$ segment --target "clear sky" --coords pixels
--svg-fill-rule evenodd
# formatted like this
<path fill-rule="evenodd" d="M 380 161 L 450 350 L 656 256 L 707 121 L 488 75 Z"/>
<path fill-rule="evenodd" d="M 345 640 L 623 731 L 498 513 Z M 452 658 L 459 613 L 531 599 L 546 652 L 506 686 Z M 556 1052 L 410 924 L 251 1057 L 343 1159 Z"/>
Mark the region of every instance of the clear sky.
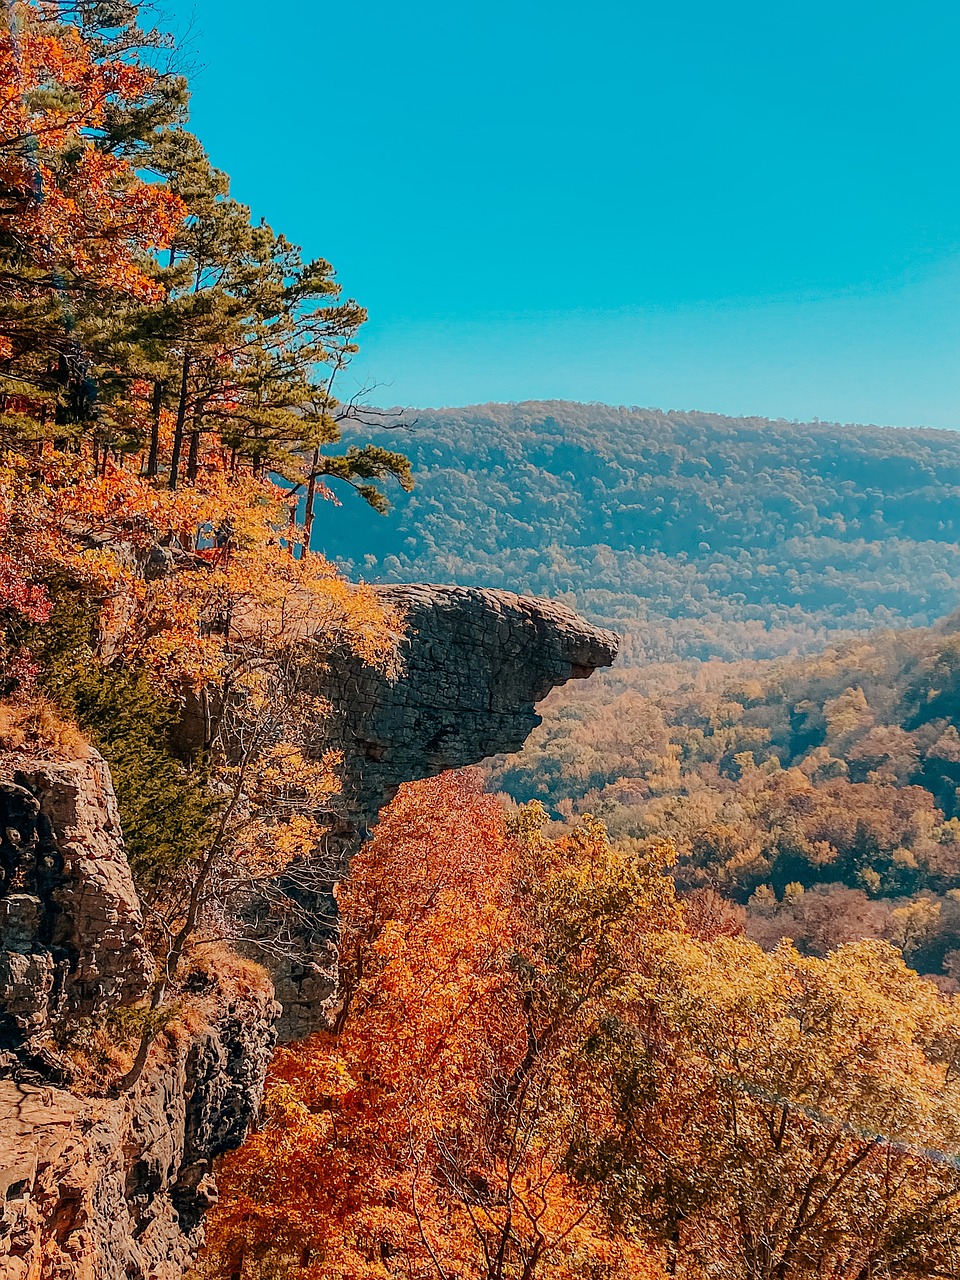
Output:
<path fill-rule="evenodd" d="M 299 244 L 333 261 L 346 290 L 372 314 L 355 376 L 379 381 L 378 402 L 434 405 L 535 398 L 562 398 L 776 416 L 960 427 L 960 7 L 955 0 L 618 0 L 589 4 L 560 0 L 356 0 L 335 6 L 295 0 L 163 0 L 175 28 L 190 32 L 194 128 L 232 179 L 234 194 Z"/>

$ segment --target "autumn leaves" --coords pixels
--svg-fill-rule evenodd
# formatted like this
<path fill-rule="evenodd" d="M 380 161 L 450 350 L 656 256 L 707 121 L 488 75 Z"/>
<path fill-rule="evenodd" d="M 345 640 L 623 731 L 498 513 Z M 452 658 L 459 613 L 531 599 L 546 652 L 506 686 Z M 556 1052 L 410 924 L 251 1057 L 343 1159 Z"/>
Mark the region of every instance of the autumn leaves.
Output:
<path fill-rule="evenodd" d="M 391 662 L 401 621 L 364 586 L 348 584 L 309 544 L 316 503 L 332 495 L 321 477 L 334 476 L 381 510 L 384 479 L 410 484 L 406 459 L 359 443 L 335 453 L 343 422 L 361 418 L 359 405 L 337 401 L 335 383 L 354 351 L 364 309 L 342 297 L 329 262 L 304 262 L 298 249 L 229 196 L 229 183 L 185 128 L 187 85 L 170 67 L 171 41 L 138 25 L 137 4 L 73 5 L 17 0 L 0 21 L 0 692 L 22 706 L 45 695 L 76 720 L 111 762 L 157 959 L 149 1025 L 161 1026 L 185 954 L 199 938 L 238 936 L 242 904 L 284 867 L 315 852 L 339 783 L 339 757 L 316 743 L 327 706 L 303 684 L 303 658 L 308 652 L 316 665 L 345 652 L 378 666 Z M 156 1033 L 148 1028 L 124 1083 L 134 1084 Z M 196 734 L 179 732 L 186 704 L 196 710 Z"/>
<path fill-rule="evenodd" d="M 341 989 L 330 1032 L 278 1053 L 261 1129 L 226 1167 L 204 1267 L 210 1277 L 322 1280 L 632 1280 L 671 1274 L 729 1280 L 867 1280 L 960 1274 L 960 1012 L 882 943 L 860 943 L 813 960 L 785 944 L 765 954 L 707 892 L 683 906 L 668 873 L 669 845 L 617 848 L 593 818 L 553 836 L 535 805 L 508 816 L 468 773 L 404 788 L 339 891 Z M 5 697 L 25 699 L 44 682 L 116 762 L 121 794 L 164 772 L 138 866 L 158 962 L 143 1037 L 119 1087 L 134 1087 L 194 946 L 240 934 L 252 943 L 250 901 L 280 873 L 316 857 L 340 767 L 314 730 L 327 709 L 302 677 L 304 651 L 319 662 L 345 649 L 374 664 L 389 664 L 400 620 L 311 551 L 311 529 L 326 482 L 351 485 L 378 507 L 384 479 L 410 484 L 405 460 L 381 447 L 332 448 L 361 410 L 336 398 L 336 378 L 353 354 L 363 309 L 341 297 L 329 263 L 312 262 L 238 203 L 184 124 L 185 84 L 161 67 L 162 38 L 137 28 L 132 6 L 77 8 L 21 0 L 0 35 L 0 599 Z M 681 775 L 662 720 L 631 706 L 607 722 L 616 750 L 640 755 L 651 788 Z M 199 729 L 191 749 L 174 756 L 168 740 L 175 698 L 191 699 Z M 768 807 L 814 791 L 798 778 L 773 784 L 759 766 L 751 786 Z M 701 844 L 736 868 L 745 865 L 718 810 Z M 754 768 L 747 741 L 732 758 L 742 776 Z M 67 600 L 90 624 L 72 630 Z M 799 831 L 815 853 L 823 832 Z M 157 741 L 142 749 L 148 712 Z"/>
<path fill-rule="evenodd" d="M 768 955 L 745 939 L 688 923 L 666 870 L 670 849 L 639 859 L 611 847 L 600 824 L 587 820 L 560 838 L 545 837 L 541 809 L 522 809 L 510 819 L 469 773 L 404 787 L 340 891 L 344 988 L 335 1031 L 278 1052 L 261 1130 L 225 1167 L 203 1275 L 362 1280 L 395 1276 L 468 1280 L 719 1275 L 746 1280 L 847 1280 L 869 1276 L 955 1275 L 960 1257 L 960 1076 L 960 1011 L 879 942 L 843 948 L 824 961 L 801 957 L 787 943 Z"/>
<path fill-rule="evenodd" d="M 0 32 L 0 513 L 0 567 L 10 619 L 28 619 L 44 583 L 63 575 L 103 602 L 101 656 L 107 663 L 145 669 L 168 690 L 218 678 L 237 618 L 271 634 L 300 625 L 292 614 L 310 617 L 310 630 L 383 650 L 381 621 L 368 595 L 347 591 L 328 564 L 308 554 L 315 502 L 330 494 L 321 477 L 330 473 L 382 509 L 379 481 L 391 477 L 409 485 L 407 461 L 384 449 L 356 445 L 334 455 L 343 420 L 360 416 L 359 406 L 337 402 L 333 384 L 354 351 L 364 311 L 344 300 L 328 262 L 303 262 L 297 249 L 229 197 L 227 178 L 212 167 L 198 141 L 184 130 L 186 86 L 165 64 L 166 37 L 137 27 L 136 6 L 71 8 L 36 1 L 13 4 Z"/>

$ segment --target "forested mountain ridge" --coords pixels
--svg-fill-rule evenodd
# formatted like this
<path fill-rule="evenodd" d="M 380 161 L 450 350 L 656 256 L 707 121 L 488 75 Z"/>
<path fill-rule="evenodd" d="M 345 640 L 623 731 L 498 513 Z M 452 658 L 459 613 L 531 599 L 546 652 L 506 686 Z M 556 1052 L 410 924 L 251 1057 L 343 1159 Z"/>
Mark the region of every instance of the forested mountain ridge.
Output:
<path fill-rule="evenodd" d="M 634 662 L 680 657 L 761 657 L 820 646 L 832 631 L 882 626 L 928 625 L 960 603 L 960 435 L 945 431 L 726 417 L 714 414 L 535 401 L 518 404 L 406 411 L 407 429 L 373 438 L 402 448 L 412 461 L 417 484 L 411 494 L 396 493 L 394 511 L 375 523 L 355 512 L 318 513 L 315 544 L 370 581 L 432 580 L 495 586 L 562 598 L 595 620 L 625 633 L 624 660 Z"/>

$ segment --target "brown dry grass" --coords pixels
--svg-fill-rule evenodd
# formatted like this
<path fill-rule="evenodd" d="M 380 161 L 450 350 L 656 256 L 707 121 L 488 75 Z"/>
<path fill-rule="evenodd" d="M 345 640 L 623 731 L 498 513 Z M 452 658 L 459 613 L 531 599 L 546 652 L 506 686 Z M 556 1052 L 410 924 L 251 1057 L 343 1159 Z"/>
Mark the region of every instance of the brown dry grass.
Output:
<path fill-rule="evenodd" d="M 177 1014 L 166 1027 L 167 1033 L 178 1039 L 200 1034 L 220 1016 L 229 1001 L 269 998 L 273 991 L 272 982 L 266 970 L 256 963 L 240 956 L 224 942 L 210 942 L 195 947 L 188 954 L 179 972 L 177 981 L 181 991 Z M 192 993 L 190 989 L 199 978 L 199 985 Z"/>
<path fill-rule="evenodd" d="M 23 752 L 39 756 L 73 760 L 83 759 L 89 752 L 89 743 L 76 725 L 65 719 L 53 703 L 41 695 L 36 695 L 28 702 L 0 701 L 0 752 Z"/>
<path fill-rule="evenodd" d="M 149 1060 L 154 1064 L 181 1059 L 192 1041 L 214 1026 L 232 1000 L 270 998 L 273 984 L 263 967 L 236 954 L 224 942 L 201 946 L 187 957 L 178 975 L 177 988 L 170 1003 L 151 1011 L 143 1004 L 98 1016 L 64 1021 L 49 1046 L 69 1059 L 72 1091 L 86 1097 L 102 1096 L 118 1083 L 132 1065 L 143 1033 L 154 1034 Z"/>

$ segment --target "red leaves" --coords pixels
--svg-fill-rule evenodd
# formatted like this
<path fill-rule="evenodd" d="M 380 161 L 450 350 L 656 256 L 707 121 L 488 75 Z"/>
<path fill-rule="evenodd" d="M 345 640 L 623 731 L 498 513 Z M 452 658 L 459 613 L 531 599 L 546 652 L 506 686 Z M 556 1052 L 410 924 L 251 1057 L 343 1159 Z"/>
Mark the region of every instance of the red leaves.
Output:
<path fill-rule="evenodd" d="M 589 934 L 592 904 L 574 928 L 580 953 L 554 993 L 550 973 L 565 960 L 547 945 L 537 918 L 536 878 L 554 876 L 570 905 L 591 901 L 590 873 L 580 875 L 579 862 L 604 864 L 610 852 L 599 824 L 554 845 L 540 838 L 541 814 L 524 815 L 509 831 L 500 801 L 482 792 L 478 773 L 461 772 L 403 787 L 339 891 L 344 1004 L 337 1033 L 278 1051 L 268 1095 L 265 1125 L 223 1170 L 221 1203 L 209 1222 L 208 1276 L 284 1274 L 295 1280 L 385 1280 L 389 1277 L 459 1276 L 462 1280 L 507 1280 L 508 1276 L 573 1280 L 591 1275 L 634 1280 L 662 1274 L 647 1248 L 610 1237 L 596 1213 L 597 1200 L 574 1185 L 563 1168 L 582 1096 L 573 1098 L 564 1059 L 581 1034 L 579 997 L 568 1003 L 562 992 L 571 979 L 585 996 L 601 972 Z M 636 904 L 642 917 L 648 903 L 641 889 Z"/>
<path fill-rule="evenodd" d="M 0 554 L 0 610 L 12 614 L 26 622 L 41 623 L 50 619 L 51 604 L 45 588 L 28 582 L 24 577 L 22 567 L 10 555 Z"/>
<path fill-rule="evenodd" d="M 100 144 L 108 107 L 140 104 L 158 78 L 154 69 L 117 58 L 98 61 L 74 28 L 37 26 L 35 4 L 13 4 L 13 24 L 0 28 L 0 185 L 12 195 L 0 213 L 0 230 L 18 245 L 23 276 L 19 286 L 25 292 L 53 285 L 68 293 L 71 289 L 120 290 L 138 299 L 157 299 L 163 294 L 139 261 L 142 252 L 167 246 L 185 212 L 180 201 L 165 187 L 142 180 L 126 157 Z"/>

